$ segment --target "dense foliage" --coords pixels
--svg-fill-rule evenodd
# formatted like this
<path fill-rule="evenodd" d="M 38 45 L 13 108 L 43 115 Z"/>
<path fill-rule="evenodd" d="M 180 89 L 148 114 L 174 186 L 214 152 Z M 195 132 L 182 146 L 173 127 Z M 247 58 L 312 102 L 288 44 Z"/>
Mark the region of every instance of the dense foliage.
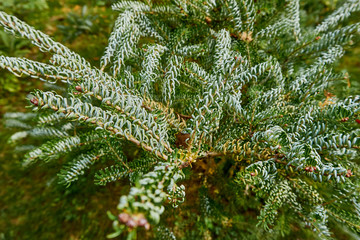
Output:
<path fill-rule="evenodd" d="M 359 170 L 359 96 L 336 97 L 330 90 L 339 81 L 347 81 L 348 74 L 333 70 L 335 62 L 344 55 L 344 50 L 359 39 L 360 23 L 343 24 L 352 13 L 360 10 L 360 1 L 342 1 L 334 12 L 329 14 L 317 25 L 311 24 L 311 3 L 304 4 L 301 10 L 299 0 L 275 1 L 122 1 L 112 5 L 112 9 L 119 12 L 99 69 L 92 66 L 86 59 L 15 17 L 0 11 L 0 23 L 7 31 L 28 39 L 43 51 L 51 53 L 50 64 L 17 57 L 0 56 L 0 67 L 5 68 L 17 76 L 25 75 L 51 83 L 54 91 L 35 90 L 29 100 L 35 113 L 8 113 L 6 125 L 10 127 L 20 127 L 25 129 L 11 136 L 11 141 L 16 142 L 29 137 L 42 139 L 40 146 L 19 146 L 16 150 L 28 150 L 24 162 L 25 166 L 62 159 L 67 161 L 58 175 L 60 183 L 70 186 L 90 169 L 95 168 L 95 184 L 102 185 L 127 177 L 131 187 L 129 193 L 121 197 L 117 213 L 109 213 L 115 231 L 109 238 L 123 234 L 135 239 L 137 233 L 149 236 L 150 228 L 160 238 L 178 238 L 192 239 L 217 237 L 227 239 L 241 236 L 249 238 L 286 236 L 295 230 L 292 226 L 310 229 L 323 239 L 334 237 L 329 222 L 334 221 L 356 233 L 360 232 L 359 182 L 356 175 Z M 186 188 L 198 196 L 200 207 L 196 216 L 205 224 L 195 225 L 200 231 L 185 233 L 179 230 L 182 223 L 174 216 L 181 212 L 183 201 L 186 209 Z M 81 25 L 68 40 L 75 38 L 79 31 L 92 31 L 92 26 L 83 12 L 84 21 L 71 21 Z M 244 213 L 257 212 L 258 226 L 243 227 L 246 221 Z M 161 215 L 175 220 L 175 225 L 168 225 Z M 166 215 L 164 206 L 173 215 Z"/>

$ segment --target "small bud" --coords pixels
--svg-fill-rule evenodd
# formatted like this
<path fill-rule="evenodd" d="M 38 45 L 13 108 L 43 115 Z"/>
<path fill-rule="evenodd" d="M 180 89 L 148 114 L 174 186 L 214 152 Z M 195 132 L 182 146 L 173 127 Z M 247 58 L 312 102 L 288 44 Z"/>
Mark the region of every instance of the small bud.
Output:
<path fill-rule="evenodd" d="M 137 227 L 137 226 L 136 222 L 132 219 L 129 219 L 126 223 L 126 224 L 129 228 L 133 228 Z"/>
<path fill-rule="evenodd" d="M 38 102 L 39 103 L 37 98 L 35 97 L 30 100 L 30 101 L 33 105 L 38 106 Z"/>
<path fill-rule="evenodd" d="M 355 120 L 359 125 L 360 123 L 360 119 L 355 119 Z"/>
<path fill-rule="evenodd" d="M 209 17 L 205 17 L 205 20 L 208 24 L 212 22 L 211 18 Z"/>
<path fill-rule="evenodd" d="M 305 171 L 309 172 L 310 168 L 311 167 L 305 167 Z"/>
<path fill-rule="evenodd" d="M 313 172 L 314 168 L 313 170 L 313 167 L 309 167 L 309 172 Z"/>
<path fill-rule="evenodd" d="M 144 228 L 147 230 L 151 229 L 150 228 L 150 224 L 148 223 L 146 224 L 145 224 Z"/>
<path fill-rule="evenodd" d="M 345 122 L 349 120 L 349 117 L 344 117 L 346 118 L 341 119 L 341 122 Z"/>
<path fill-rule="evenodd" d="M 345 177 L 349 178 L 351 176 L 348 172 L 345 176 Z"/>
<path fill-rule="evenodd" d="M 316 171 L 318 169 L 315 167 L 313 167 L 313 170 Z"/>
<path fill-rule="evenodd" d="M 321 38 L 321 36 L 318 36 L 314 39 L 316 40 L 320 40 Z"/>
<path fill-rule="evenodd" d="M 251 172 L 250 174 L 251 176 L 255 176 L 257 174 L 255 172 Z"/>
<path fill-rule="evenodd" d="M 138 225 L 139 226 L 145 227 L 148 223 L 148 220 L 147 222 L 146 218 L 141 218 L 140 220 L 139 218 Z"/>
<path fill-rule="evenodd" d="M 82 86 L 76 86 L 75 89 L 79 92 L 83 92 L 82 88 L 80 87 Z"/>
<path fill-rule="evenodd" d="M 288 127 L 288 124 L 284 124 L 284 127 Z"/>
<path fill-rule="evenodd" d="M 118 215 L 118 218 L 121 223 L 127 223 L 129 221 L 130 217 L 130 215 L 126 213 L 122 213 Z"/>
<path fill-rule="evenodd" d="M 179 167 L 181 169 L 186 168 L 191 164 L 187 161 L 183 162 Z"/>

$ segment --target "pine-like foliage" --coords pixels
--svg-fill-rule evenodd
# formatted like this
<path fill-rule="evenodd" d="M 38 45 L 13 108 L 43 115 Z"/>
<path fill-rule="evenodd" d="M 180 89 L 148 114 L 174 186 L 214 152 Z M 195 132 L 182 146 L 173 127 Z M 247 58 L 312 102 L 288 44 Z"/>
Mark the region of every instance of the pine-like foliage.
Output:
<path fill-rule="evenodd" d="M 70 185 L 95 164 L 104 166 L 95 175 L 95 183 L 101 185 L 127 177 L 132 184 L 129 194 L 121 197 L 117 216 L 110 215 L 114 223 L 114 237 L 125 231 L 135 238 L 137 228 L 154 228 L 173 239 L 175 235 L 167 227 L 156 227 L 167 204 L 177 207 L 185 201 L 185 188 L 181 183 L 185 178 L 184 169 L 214 163 L 205 171 L 222 171 L 236 187 L 232 189 L 236 196 L 243 191 L 264 203 L 258 214 L 258 225 L 266 231 L 274 231 L 280 214 L 287 214 L 302 227 L 312 229 L 322 239 L 333 238 L 328 219 L 339 222 L 360 234 L 359 193 L 360 95 L 339 99 L 331 93 L 333 84 L 347 76 L 334 70 L 333 65 L 344 55 L 345 49 L 359 38 L 360 22 L 349 25 L 343 24 L 349 16 L 360 9 L 360 2 L 356 0 L 340 1 L 338 9 L 326 16 L 316 27 L 303 24 L 302 17 L 307 18 L 299 0 L 254 1 L 250 0 L 189 0 L 147 1 L 120 1 L 111 7 L 119 13 L 99 68 L 94 67 L 79 55 L 13 16 L 0 11 L 0 23 L 8 32 L 29 39 L 43 51 L 51 53 L 50 63 L 40 63 L 28 59 L 0 56 L 0 66 L 19 76 L 28 76 L 52 83 L 66 85 L 67 93 L 60 94 L 54 91 L 35 90 L 29 100 L 36 115 L 7 114 L 7 126 L 25 128 L 11 137 L 13 142 L 28 136 L 48 139 L 27 153 L 23 162 L 27 165 L 42 161 L 52 161 L 66 155 L 70 160 L 59 174 L 60 182 Z M 225 163 L 228 167 L 216 170 Z"/>

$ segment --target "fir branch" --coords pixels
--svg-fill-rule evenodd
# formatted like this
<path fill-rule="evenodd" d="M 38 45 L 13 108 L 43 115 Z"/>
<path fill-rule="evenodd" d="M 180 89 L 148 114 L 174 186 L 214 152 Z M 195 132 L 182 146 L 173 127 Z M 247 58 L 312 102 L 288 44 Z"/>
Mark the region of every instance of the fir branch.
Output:
<path fill-rule="evenodd" d="M 39 47 L 42 51 L 46 52 L 50 52 L 68 57 L 74 59 L 83 65 L 90 66 L 90 64 L 83 58 L 69 49 L 63 45 L 53 40 L 47 35 L 35 29 L 24 22 L 15 17 L 8 14 L 0 10 L 0 24 L 8 31 L 13 34 L 20 34 L 20 36 L 24 37 L 32 41 L 33 44 Z"/>
<path fill-rule="evenodd" d="M 185 188 L 177 182 L 185 178 L 181 169 L 195 167 L 190 173 L 205 170 L 204 185 L 211 181 L 215 192 L 225 188 L 219 175 L 226 174 L 226 182 L 235 175 L 236 188 L 231 184 L 224 196 L 241 187 L 250 198 L 250 189 L 264 203 L 259 215 L 259 226 L 273 233 L 293 219 L 301 227 L 310 227 L 321 238 L 331 238 L 330 217 L 358 232 L 358 170 L 360 101 L 358 96 L 339 99 L 326 91 L 342 76 L 333 68 L 337 60 L 343 56 L 345 48 L 359 31 L 359 22 L 337 26 L 358 9 L 359 3 L 353 0 L 346 1 L 314 29 L 306 14 L 302 14 L 300 0 L 289 0 L 272 2 L 244 0 L 217 1 L 213 0 L 138 1 L 132 0 L 113 4 L 113 9 L 119 12 L 99 69 L 94 68 L 80 56 L 14 17 L 0 11 L 0 24 L 10 31 L 32 40 L 41 50 L 53 53 L 49 65 L 25 59 L 0 56 L 0 66 L 18 75 L 25 75 L 51 82 L 59 80 L 67 83 L 67 89 L 60 90 L 64 96 L 51 92 L 35 91 L 30 100 L 37 115 L 9 114 L 6 125 L 26 129 L 11 136 L 14 141 L 30 136 L 48 138 L 40 147 L 26 146 L 19 150 L 29 149 L 26 163 L 54 159 L 66 154 L 74 159 L 59 173 L 64 184 L 70 184 L 76 180 L 99 159 L 105 156 L 116 163 L 112 165 L 106 165 L 95 176 L 95 183 L 101 185 L 127 177 L 132 185 L 129 194 L 121 197 L 118 217 L 111 216 L 115 232 L 112 236 L 119 236 L 126 228 L 131 238 L 139 226 L 149 230 L 150 226 L 159 223 L 167 202 L 176 207 L 185 200 Z M 238 213 L 227 213 L 226 207 L 223 213 L 204 214 L 205 220 L 221 222 L 225 215 L 231 222 Z M 247 200 L 234 194 L 236 205 Z M 292 218 L 288 217 L 291 212 L 297 215 Z"/>
<path fill-rule="evenodd" d="M 10 57 L 0 56 L 0 68 L 5 68 L 11 72 L 15 75 L 19 77 L 23 74 L 35 78 L 39 78 L 40 80 L 47 81 L 51 83 L 54 83 L 59 80 L 65 82 L 71 83 L 73 81 L 79 81 L 79 78 L 76 77 L 74 73 L 66 69 L 63 69 L 46 64 L 33 61 L 27 59 Z"/>
<path fill-rule="evenodd" d="M 118 115 L 107 112 L 97 107 L 92 106 L 91 104 L 82 102 L 76 98 L 67 99 L 49 92 L 45 92 L 37 91 L 35 94 L 39 107 L 43 108 L 50 108 L 55 111 L 65 113 L 68 118 L 79 119 L 77 120 L 87 122 L 97 126 L 97 129 L 103 129 L 114 135 L 120 135 L 136 145 L 150 152 L 154 152 L 154 154 L 162 159 L 166 160 L 169 158 L 162 153 L 161 145 L 155 146 L 150 140 L 149 145 L 144 143 L 145 137 L 144 132 L 138 131 L 132 132 L 130 127 L 131 123 L 126 124 L 129 128 L 122 128 L 128 121 L 121 119 Z M 68 100 L 71 105 L 68 105 Z M 37 106 L 35 109 L 39 109 Z M 132 134 L 136 136 L 135 138 Z M 136 137 L 140 139 L 139 141 Z"/>
<path fill-rule="evenodd" d="M 323 22 L 316 27 L 315 32 L 317 33 L 324 32 L 330 28 L 335 26 L 350 16 L 353 12 L 360 11 L 360 3 L 356 0 L 348 0 L 340 7 L 336 9 L 333 13 L 326 17 Z"/>
<path fill-rule="evenodd" d="M 94 164 L 98 159 L 105 155 L 106 154 L 102 152 L 98 152 L 94 151 L 95 152 L 83 154 L 74 159 L 71 163 L 62 169 L 58 175 L 60 179 L 59 183 L 61 183 L 67 186 L 70 186 L 72 182 L 76 181 L 81 175 L 85 174 L 85 170 L 90 168 L 90 166 Z"/>

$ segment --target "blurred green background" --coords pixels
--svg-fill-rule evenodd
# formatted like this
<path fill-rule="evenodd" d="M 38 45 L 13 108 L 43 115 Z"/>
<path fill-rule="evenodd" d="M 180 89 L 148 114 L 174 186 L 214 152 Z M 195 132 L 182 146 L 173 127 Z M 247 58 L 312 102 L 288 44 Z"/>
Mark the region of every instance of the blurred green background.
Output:
<path fill-rule="evenodd" d="M 83 178 L 68 189 L 57 183 L 57 174 L 61 167 L 61 162 L 48 163 L 27 168 L 21 166 L 22 154 L 13 152 L 14 146 L 7 144 L 7 140 L 13 131 L 4 128 L 2 118 L 4 112 L 26 111 L 25 106 L 29 104 L 26 100 L 26 95 L 35 88 L 47 88 L 46 84 L 30 78 L 18 78 L 4 70 L 0 70 L 0 224 L 0 240 L 19 239 L 104 239 L 112 230 L 111 223 L 106 214 L 107 210 L 115 211 L 120 195 L 128 192 L 127 184 L 120 182 L 110 184 L 105 187 L 95 186 L 92 178 Z M 90 61 L 93 65 L 98 66 L 100 58 L 105 48 L 116 14 L 110 8 L 112 0 L 63 0 L 59 1 L 33 0 L 1 0 L 0 9 L 16 16 L 68 46 Z M 349 72 L 350 77 L 336 83 L 331 92 L 340 97 L 350 94 L 360 94 L 360 47 L 358 43 L 352 48 L 347 49 L 346 55 L 337 66 L 338 70 Z M 0 30 L 0 54 L 9 56 L 22 57 L 45 62 L 50 57 L 31 45 L 29 41 L 13 37 Z M 168 215 L 167 220 L 182 229 L 190 228 L 200 231 L 217 231 L 217 224 L 208 221 L 205 230 L 199 225 L 195 224 L 197 215 L 188 210 L 195 206 L 191 202 L 198 200 L 191 193 L 191 186 L 187 186 L 187 202 L 181 212 Z M 314 16 L 329 11 L 336 6 L 337 0 L 317 0 L 306 6 L 311 11 L 315 12 Z M 237 219 L 243 222 L 251 219 L 256 222 L 256 214 L 247 209 L 243 219 Z M 349 236 L 339 230 L 338 237 L 347 240 Z M 322 20 L 309 18 L 308 24 Z M 360 18 L 359 14 L 349 19 L 350 22 Z M 191 183 L 199 183 L 197 179 L 193 179 Z M 188 233 L 181 236 L 192 236 L 192 233 Z M 299 239 L 306 239 L 306 235 Z M 249 228 L 246 224 L 243 228 Z"/>

